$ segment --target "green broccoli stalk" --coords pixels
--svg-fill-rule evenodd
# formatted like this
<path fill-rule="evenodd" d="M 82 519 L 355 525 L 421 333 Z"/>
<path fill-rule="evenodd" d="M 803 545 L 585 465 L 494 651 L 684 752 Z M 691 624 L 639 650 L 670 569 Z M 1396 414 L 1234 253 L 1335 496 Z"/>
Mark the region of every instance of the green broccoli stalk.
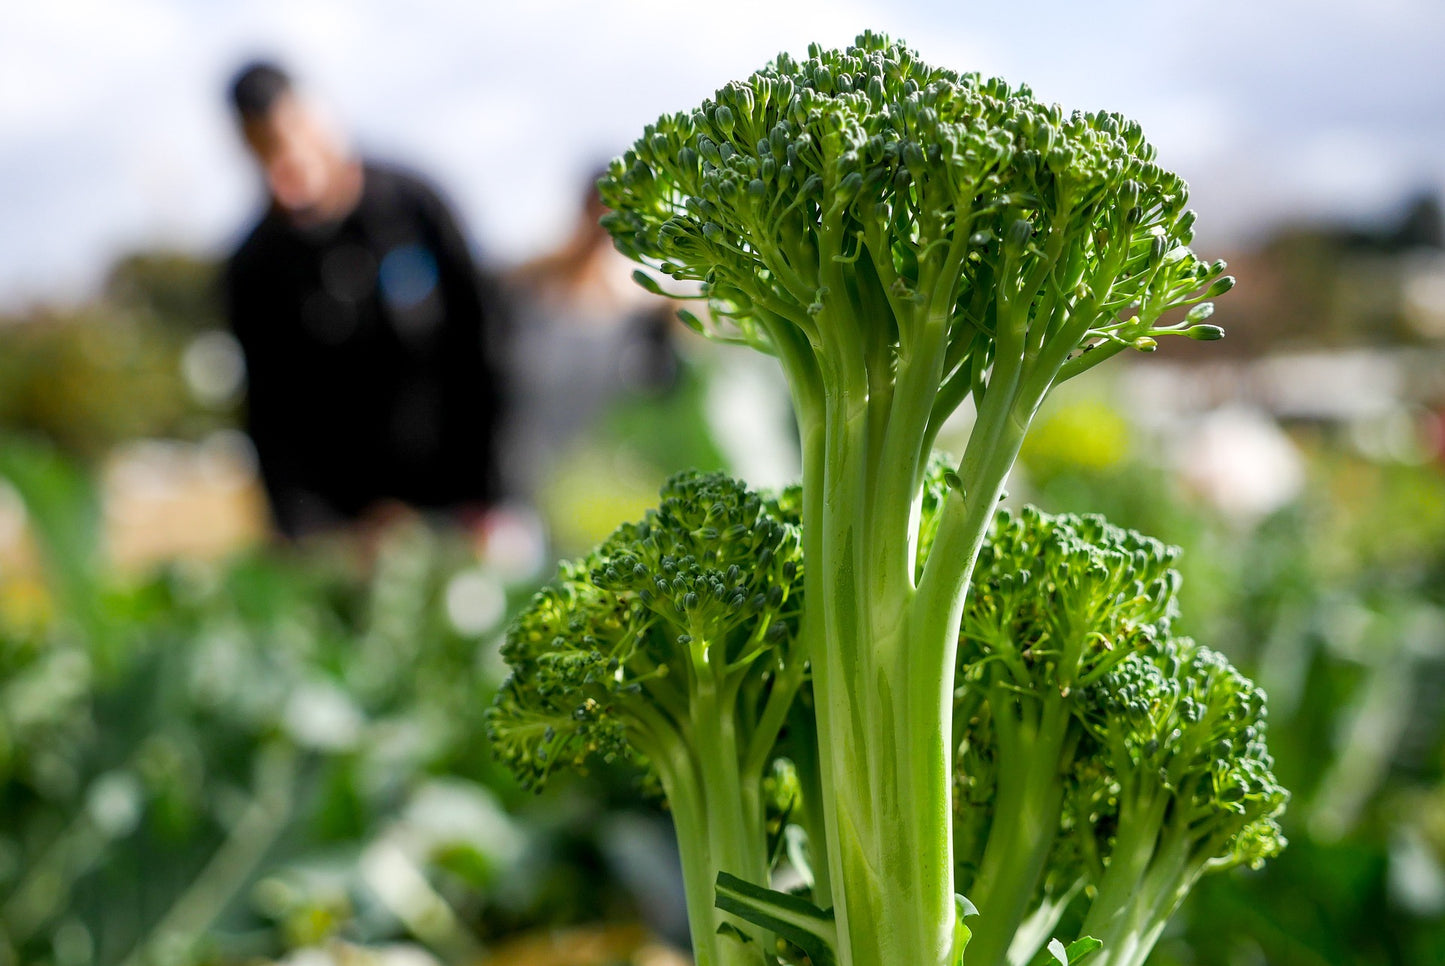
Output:
<path fill-rule="evenodd" d="M 720 871 L 766 883 L 770 865 L 765 821 L 764 778 L 804 670 L 794 642 L 802 580 L 799 532 L 773 505 L 722 476 L 683 474 L 668 482 L 658 509 L 640 523 L 623 525 L 584 563 L 563 565 L 556 581 L 537 595 L 509 631 L 503 653 L 512 670 L 488 717 L 495 752 L 530 786 L 539 788 L 558 764 L 579 765 L 589 757 L 642 759 L 659 780 L 674 817 L 685 880 L 689 917 L 699 966 L 759 963 L 766 936 L 750 924 L 713 910 L 713 887 Z M 730 936 L 749 937 L 759 942 L 745 945 Z M 729 936 L 718 935 L 724 922 L 733 928 Z"/>
<path fill-rule="evenodd" d="M 1091 687 L 1087 726 L 1096 745 L 1092 756 L 1105 767 L 1093 769 L 1093 781 L 1080 784 L 1094 793 L 1081 795 L 1077 828 L 1107 840 L 1084 850 L 1095 857 L 1091 877 L 1097 885 L 1083 930 L 1104 942 L 1099 966 L 1142 966 L 1165 924 L 1200 874 L 1244 864 L 1256 867 L 1286 844 L 1276 821 L 1289 796 L 1272 775 L 1272 760 L 1265 746 L 1265 695 L 1216 652 L 1186 639 L 1164 639 L 1144 653 L 1129 656 Z"/>
<path fill-rule="evenodd" d="M 812 669 L 826 835 L 813 849 L 827 864 L 841 960 L 853 966 L 946 964 L 955 959 L 956 914 L 950 812 L 954 675 L 960 618 L 973 564 L 1029 423 L 1051 388 L 1129 347 L 1148 351 L 1164 333 L 1217 339 L 1205 300 L 1231 287 L 1222 263 L 1204 264 L 1188 249 L 1193 219 L 1182 180 L 1157 166 L 1138 126 L 1114 114 L 1072 114 L 1034 100 L 1028 89 L 928 66 L 901 44 L 867 33 L 845 51 L 813 49 L 805 62 L 783 55 L 744 82 L 730 84 L 695 111 L 659 118 L 600 182 L 618 249 L 677 281 L 700 283 L 715 320 L 710 333 L 776 355 L 790 384 L 803 447 L 802 511 L 807 611 L 799 637 Z M 932 551 L 924 562 L 917 553 L 924 468 L 941 424 L 971 395 L 978 418 L 938 516 Z M 1164 324 L 1166 311 L 1194 305 L 1182 321 Z"/>

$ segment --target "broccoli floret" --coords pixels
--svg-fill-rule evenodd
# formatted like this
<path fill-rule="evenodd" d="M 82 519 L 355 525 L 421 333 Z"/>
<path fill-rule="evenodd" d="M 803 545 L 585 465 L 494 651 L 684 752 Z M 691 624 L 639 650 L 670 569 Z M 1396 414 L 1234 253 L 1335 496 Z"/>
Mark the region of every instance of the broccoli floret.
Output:
<path fill-rule="evenodd" d="M 1289 798 L 1272 773 L 1273 761 L 1266 748 L 1265 694 L 1216 651 L 1185 638 L 1167 638 L 1123 661 L 1091 687 L 1085 720 L 1091 745 L 1088 752 L 1102 764 L 1089 781 L 1080 784 L 1075 832 L 1096 838 L 1083 849 L 1093 857 L 1090 873 L 1093 898 L 1083 929 L 1105 943 L 1099 962 L 1106 966 L 1137 966 L 1145 961 L 1164 924 L 1201 874 L 1242 865 L 1258 866 L 1286 845 L 1277 821 Z"/>
<path fill-rule="evenodd" d="M 1090 686 L 1164 633 L 1177 610 L 1178 574 L 1172 567 L 1179 550 L 1092 516 L 1050 516 L 1028 506 L 1015 516 L 1001 511 L 982 549 L 962 621 L 958 659 L 960 748 L 970 750 L 965 771 L 955 818 L 961 887 L 980 909 L 969 951 L 983 962 L 998 962 L 1012 946 L 1019 961 L 1028 961 L 1036 950 L 1014 939 L 1038 894 L 1059 833 L 1066 783 L 1084 730 L 1079 717 Z M 1072 896 L 1077 880 L 1053 875 L 1045 893 Z M 1042 943 L 1053 926 L 1045 917 L 1025 932 Z M 992 794 L 980 795 L 978 773 L 991 775 Z M 1064 904 L 1054 901 L 1049 908 L 1061 915 Z"/>
<path fill-rule="evenodd" d="M 1173 568 L 1179 550 L 1092 516 L 1049 515 L 1027 507 L 1015 515 L 1001 511 L 982 550 L 961 626 L 956 701 L 957 743 L 954 828 L 959 883 L 979 908 L 968 953 L 982 962 L 1031 963 L 1070 905 L 1088 902 L 1083 932 L 1105 943 L 1095 963 L 1117 966 L 1143 963 L 1164 923 L 1201 873 L 1242 864 L 1256 865 L 1284 846 L 1276 820 L 1288 798 L 1272 775 L 1264 728 L 1264 694 L 1216 652 L 1172 633 L 1181 578 Z"/>
<path fill-rule="evenodd" d="M 540 787 L 557 764 L 580 766 L 586 759 L 627 757 L 645 764 L 657 778 L 674 813 L 699 964 L 756 963 L 760 949 L 717 935 L 723 922 L 759 939 L 758 929 L 713 911 L 712 885 L 720 871 L 765 882 L 769 865 L 763 782 L 805 665 L 794 647 L 802 584 L 800 532 L 773 504 L 723 475 L 684 473 L 664 485 L 659 507 L 637 523 L 623 525 L 584 561 L 562 565 L 556 582 L 539 592 L 510 630 L 502 652 L 512 671 L 488 716 L 495 751 L 529 786 Z"/>

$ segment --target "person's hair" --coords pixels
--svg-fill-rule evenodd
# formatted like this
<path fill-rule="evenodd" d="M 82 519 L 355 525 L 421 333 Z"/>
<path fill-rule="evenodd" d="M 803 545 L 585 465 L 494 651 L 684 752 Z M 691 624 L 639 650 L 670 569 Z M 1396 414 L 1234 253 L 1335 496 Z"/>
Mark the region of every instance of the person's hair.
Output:
<path fill-rule="evenodd" d="M 276 64 L 266 61 L 255 61 L 246 65 L 236 73 L 230 87 L 230 101 L 240 120 L 244 122 L 264 119 L 268 116 L 280 98 L 291 91 L 293 86 L 291 78 L 288 73 Z"/>

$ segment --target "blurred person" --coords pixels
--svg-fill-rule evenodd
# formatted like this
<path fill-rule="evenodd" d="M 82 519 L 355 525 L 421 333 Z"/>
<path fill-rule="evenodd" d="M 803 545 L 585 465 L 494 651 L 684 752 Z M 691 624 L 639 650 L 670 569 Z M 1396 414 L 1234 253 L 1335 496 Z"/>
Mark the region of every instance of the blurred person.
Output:
<path fill-rule="evenodd" d="M 587 183 L 575 223 L 566 241 L 556 249 L 515 269 L 508 278 L 514 305 L 513 328 L 508 337 L 508 418 L 503 438 L 504 484 L 510 496 L 533 502 L 555 459 L 572 443 L 591 429 L 611 404 L 629 396 L 659 396 L 671 390 L 679 378 L 680 362 L 673 343 L 674 313 L 668 302 L 644 291 L 632 279 L 632 263 L 617 252 L 599 220 L 606 212 L 592 177 Z"/>
<path fill-rule="evenodd" d="M 230 260 L 225 278 L 229 319 L 247 362 L 248 424 L 277 527 L 289 537 L 395 514 L 401 508 L 452 511 L 479 525 L 499 491 L 495 443 L 500 394 L 492 357 L 499 308 L 474 263 L 456 218 L 431 186 L 413 174 L 359 156 L 277 65 L 260 62 L 242 68 L 231 83 L 230 98 L 241 132 L 263 175 L 269 205 Z"/>

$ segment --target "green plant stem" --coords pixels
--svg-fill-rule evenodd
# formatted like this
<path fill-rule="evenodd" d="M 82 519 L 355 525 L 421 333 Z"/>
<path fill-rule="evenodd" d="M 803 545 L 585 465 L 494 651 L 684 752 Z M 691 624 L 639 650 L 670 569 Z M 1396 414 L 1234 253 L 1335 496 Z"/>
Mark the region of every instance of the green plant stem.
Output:
<path fill-rule="evenodd" d="M 701 801 L 700 787 L 685 756 L 680 754 L 665 762 L 659 755 L 653 757 L 673 820 L 682 871 L 688 921 L 696 966 L 723 966 L 732 962 L 722 951 L 713 908 L 713 887 L 716 875 L 711 866 L 706 824 L 708 817 Z"/>
<path fill-rule="evenodd" d="M 768 884 L 768 865 L 760 793 L 760 780 L 748 781 L 739 769 L 740 749 L 734 709 L 721 703 L 719 690 L 705 684 L 699 688 L 694 724 L 694 732 L 704 803 L 708 813 L 708 833 L 714 880 L 718 871 L 724 871 L 763 886 Z"/>
<path fill-rule="evenodd" d="M 1125 924 L 1114 938 L 1114 949 L 1110 951 L 1106 948 L 1098 962 L 1106 966 L 1144 966 L 1163 929 L 1198 877 L 1200 869 L 1189 861 L 1195 842 L 1183 823 L 1170 822 L 1163 834 L 1150 864 L 1120 921 Z"/>
<path fill-rule="evenodd" d="M 1097 966 L 1126 966 L 1132 962 L 1137 946 L 1137 906 L 1144 891 L 1144 883 L 1159 844 L 1160 832 L 1170 796 L 1163 791 L 1130 795 L 1126 792 L 1120 810 L 1119 826 L 1108 863 L 1100 879 L 1097 892 L 1080 933 L 1100 940 L 1104 946 L 1095 962 Z"/>
<path fill-rule="evenodd" d="M 824 786 L 834 791 L 828 802 L 830 873 L 841 940 L 840 960 L 852 966 L 893 966 L 898 963 L 945 964 L 951 961 L 954 923 L 951 805 L 953 670 L 965 588 L 1005 480 L 1015 460 L 1027 421 L 1013 418 L 1018 366 L 1002 370 L 997 395 L 992 384 L 962 468 L 968 500 L 955 492 L 946 503 L 937 541 L 917 591 L 913 590 L 911 561 L 903 561 L 909 572 L 886 579 L 876 571 L 890 560 L 871 555 L 855 536 L 875 515 L 853 466 L 868 450 L 856 422 L 829 420 L 829 426 L 853 426 L 828 446 L 830 478 L 822 498 L 823 531 L 821 553 L 826 570 L 820 588 L 826 635 L 823 658 L 814 662 Z"/>
<path fill-rule="evenodd" d="M 669 755 L 653 756 L 673 817 L 683 875 L 685 898 L 696 966 L 758 966 L 762 961 L 759 949 L 717 934 L 724 921 L 748 935 L 755 935 L 756 928 L 725 915 L 714 908 L 714 886 L 718 872 L 730 865 L 746 862 L 728 850 L 742 851 L 746 837 L 740 795 L 730 801 L 714 799 L 709 793 L 709 783 L 698 765 L 709 756 L 697 756 L 678 743 Z M 712 776 L 714 788 L 719 776 Z"/>
<path fill-rule="evenodd" d="M 969 966 L 1005 963 L 1008 950 L 1026 917 L 1059 828 L 1064 786 L 1059 771 L 1070 719 L 1065 701 L 1054 695 L 1046 696 L 1041 705 L 1033 698 L 1014 696 L 1009 690 L 997 684 L 990 689 L 989 701 L 994 710 L 1000 760 L 995 816 L 971 896 L 981 915 L 970 923 L 974 934 L 968 948 Z"/>
<path fill-rule="evenodd" d="M 124 966 L 135 966 L 160 960 L 160 949 L 189 948 L 200 940 L 206 930 L 252 876 L 270 848 L 285 829 L 293 806 L 298 762 L 296 749 L 287 744 L 277 743 L 262 749 L 255 764 L 255 790 L 251 801 L 207 864 L 143 939 L 139 941 L 122 962 Z"/>

